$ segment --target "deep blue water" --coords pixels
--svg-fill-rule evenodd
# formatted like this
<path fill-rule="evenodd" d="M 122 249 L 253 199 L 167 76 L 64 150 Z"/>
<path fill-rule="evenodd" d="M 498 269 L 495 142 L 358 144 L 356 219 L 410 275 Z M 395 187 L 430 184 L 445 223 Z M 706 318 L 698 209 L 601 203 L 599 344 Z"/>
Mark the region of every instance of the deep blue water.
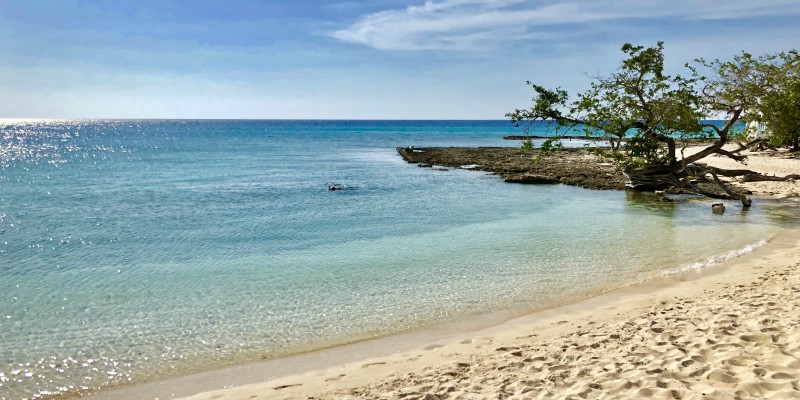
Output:
<path fill-rule="evenodd" d="M 750 211 L 711 215 L 705 200 L 658 205 L 623 192 L 600 192 L 562 186 L 512 185 L 477 171 L 435 171 L 406 164 L 395 152 L 397 146 L 518 146 L 501 138 L 522 132 L 506 121 L 119 121 L 17 121 L 0 123 L 0 399 L 14 399 L 59 393 L 76 393 L 315 349 L 495 312 L 548 307 L 686 267 L 709 265 L 708 258 L 759 245 L 787 221 L 767 200 Z M 327 191 L 329 181 L 345 184 L 348 190 Z"/>

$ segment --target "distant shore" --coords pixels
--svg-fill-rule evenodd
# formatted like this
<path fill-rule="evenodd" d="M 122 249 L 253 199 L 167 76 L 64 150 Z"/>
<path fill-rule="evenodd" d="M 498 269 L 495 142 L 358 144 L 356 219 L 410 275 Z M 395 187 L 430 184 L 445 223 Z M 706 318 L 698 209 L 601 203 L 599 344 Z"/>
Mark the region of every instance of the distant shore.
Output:
<path fill-rule="evenodd" d="M 606 137 L 600 136 L 574 135 L 564 135 L 557 138 L 568 141 L 575 140 L 579 140 L 595 142 L 607 142 L 610 140 Z M 538 135 L 508 135 L 503 137 L 504 140 L 511 140 L 522 141 L 530 139 L 531 140 L 545 140 L 554 138 L 554 136 Z M 712 143 L 708 139 L 702 138 L 689 138 L 683 139 L 692 143 L 700 143 L 705 142 Z M 623 138 L 621 142 L 626 142 L 630 138 Z"/>
<path fill-rule="evenodd" d="M 509 135 L 502 138 L 505 140 L 514 140 L 518 141 L 531 140 L 543 140 L 552 139 L 554 136 L 530 135 L 527 136 L 523 135 Z M 608 140 L 604 137 L 594 137 L 583 135 L 565 135 L 563 136 L 559 136 L 560 139 L 569 141 L 574 140 L 582 140 L 595 142 L 598 141 L 604 141 Z"/>

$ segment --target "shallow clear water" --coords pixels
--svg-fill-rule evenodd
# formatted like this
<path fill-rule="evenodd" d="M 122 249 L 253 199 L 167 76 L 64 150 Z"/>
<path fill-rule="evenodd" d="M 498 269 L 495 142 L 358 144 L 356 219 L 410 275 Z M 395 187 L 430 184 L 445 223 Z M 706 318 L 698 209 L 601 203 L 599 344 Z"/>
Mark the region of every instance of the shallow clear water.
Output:
<path fill-rule="evenodd" d="M 672 271 L 708 264 L 706 259 L 759 244 L 795 218 L 767 200 L 745 213 L 732 203 L 724 216 L 711 215 L 707 200 L 662 204 L 623 192 L 585 190 L 571 187 L 514 185 L 472 170 L 433 171 L 406 164 L 395 152 L 396 146 L 457 145 L 461 146 L 518 145 L 500 138 L 520 131 L 504 121 L 32 121 L 0 124 L 0 384 L 0 399 L 28 398 L 62 392 L 81 392 L 330 346 L 503 310 L 527 311 L 559 304 Z M 327 182 L 343 182 L 348 190 L 328 192 Z"/>

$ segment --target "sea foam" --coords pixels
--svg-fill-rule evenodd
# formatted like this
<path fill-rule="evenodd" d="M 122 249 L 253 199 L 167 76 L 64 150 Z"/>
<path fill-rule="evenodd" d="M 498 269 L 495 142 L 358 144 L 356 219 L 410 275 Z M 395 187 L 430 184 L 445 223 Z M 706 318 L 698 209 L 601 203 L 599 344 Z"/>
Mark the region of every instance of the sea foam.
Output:
<path fill-rule="evenodd" d="M 762 239 L 754 243 L 748 244 L 738 249 L 735 249 L 725 253 L 708 257 L 704 260 L 685 265 L 676 269 L 666 271 L 662 274 L 665 276 L 670 276 L 692 271 L 699 271 L 709 267 L 753 252 L 757 249 L 765 245 L 767 241 Z"/>

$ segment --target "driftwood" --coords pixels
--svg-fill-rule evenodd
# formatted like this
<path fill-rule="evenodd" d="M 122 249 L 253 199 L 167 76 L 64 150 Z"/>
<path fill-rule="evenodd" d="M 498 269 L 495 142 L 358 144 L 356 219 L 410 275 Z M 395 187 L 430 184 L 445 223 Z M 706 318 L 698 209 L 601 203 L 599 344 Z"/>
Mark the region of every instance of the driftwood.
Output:
<path fill-rule="evenodd" d="M 626 183 L 626 188 L 641 191 L 660 190 L 667 189 L 674 193 L 685 193 L 696 194 L 715 199 L 724 199 L 741 201 L 744 207 L 750 207 L 752 201 L 743 193 L 739 193 L 732 190 L 717 177 L 716 171 L 708 170 L 693 166 L 684 170 L 684 173 L 637 173 L 630 171 L 624 173 L 628 180 Z M 705 188 L 709 185 L 702 185 L 700 181 L 704 182 L 708 181 L 705 176 L 708 174 L 712 176 L 712 180 L 721 191 L 715 191 Z"/>
<path fill-rule="evenodd" d="M 654 191 L 667 189 L 674 186 L 680 186 L 682 185 L 676 175 L 671 173 L 665 173 L 633 171 L 622 171 L 627 180 L 625 184 L 626 189 L 629 189 L 639 191 Z"/>
<path fill-rule="evenodd" d="M 711 174 L 714 180 L 719 186 L 721 188 L 732 198 L 740 200 L 743 206 L 743 207 L 747 208 L 751 206 L 752 202 L 746 195 L 739 193 L 735 193 L 730 190 L 724 183 L 720 181 L 715 171 L 709 170 L 708 172 Z"/>
<path fill-rule="evenodd" d="M 748 175 L 761 175 L 754 171 L 746 169 L 724 169 L 708 166 L 704 164 L 700 163 L 695 163 L 685 168 L 695 171 L 695 173 L 701 173 L 705 171 L 713 172 L 718 175 L 728 177 L 734 177 Z"/>
<path fill-rule="evenodd" d="M 772 176 L 766 175 L 747 169 L 724 169 L 708 166 L 700 163 L 696 163 L 691 166 L 687 166 L 688 169 L 698 172 L 706 171 L 706 173 L 713 173 L 720 176 L 731 177 L 739 177 L 737 181 L 744 182 L 777 181 L 800 180 L 800 174 L 792 174 L 784 176 Z"/>
<path fill-rule="evenodd" d="M 675 191 L 697 194 L 712 198 L 737 200 L 741 202 L 744 207 L 749 207 L 752 202 L 745 194 L 730 189 L 725 183 L 720 180 L 719 176 L 734 178 L 741 182 L 778 181 L 800 180 L 800 174 L 793 174 L 785 176 L 769 176 L 747 169 L 724 169 L 710 166 L 700 163 L 686 164 L 681 171 L 672 172 L 668 166 L 653 168 L 645 171 L 628 171 L 624 173 L 627 179 L 626 187 L 632 189 L 641 191 L 660 190 L 671 188 Z M 713 182 L 723 193 L 717 192 L 703 187 L 699 182 Z"/>
<path fill-rule="evenodd" d="M 731 152 L 732 153 L 736 154 L 740 153 L 745 150 L 756 151 L 763 151 L 768 149 L 773 150 L 778 150 L 770 144 L 766 138 L 758 138 L 750 141 L 744 144 L 738 141 L 735 141 L 739 148 Z"/>
<path fill-rule="evenodd" d="M 651 168 L 646 171 L 631 170 L 624 172 L 627 179 L 626 187 L 633 190 L 644 191 L 670 189 L 674 192 L 697 194 L 711 198 L 737 200 L 741 202 L 744 207 L 750 207 L 752 201 L 744 194 L 732 190 L 719 179 L 718 175 L 732 177 L 756 174 L 753 170 L 728 170 L 707 166 L 703 164 L 697 163 L 687 165 L 682 169 L 675 172 L 670 166 Z M 721 191 L 708 190 L 701 182 L 708 182 L 707 176 L 711 176 L 712 180 Z"/>
<path fill-rule="evenodd" d="M 745 182 L 773 181 L 779 181 L 800 180 L 800 174 L 793 174 L 781 177 L 777 176 L 769 176 L 761 174 L 756 173 L 754 174 L 747 174 L 742 176 L 738 181 Z"/>

